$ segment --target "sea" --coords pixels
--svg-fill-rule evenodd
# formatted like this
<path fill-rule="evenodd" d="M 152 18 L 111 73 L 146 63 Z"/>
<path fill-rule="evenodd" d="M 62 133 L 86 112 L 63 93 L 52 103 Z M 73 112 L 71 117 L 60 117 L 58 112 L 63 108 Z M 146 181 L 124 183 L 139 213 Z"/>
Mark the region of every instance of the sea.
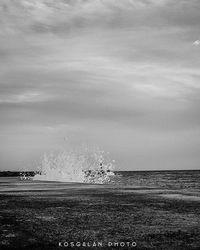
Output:
<path fill-rule="evenodd" d="M 118 180 L 117 181 L 118 184 L 126 186 L 128 185 L 139 186 L 144 186 L 152 188 L 159 188 L 170 189 L 181 190 L 200 191 L 200 170 L 168 170 L 164 171 L 120 171 L 115 174 L 120 175 Z"/>
<path fill-rule="evenodd" d="M 160 171 L 114 171 L 115 175 L 111 177 L 111 181 L 105 185 L 128 186 L 151 188 L 160 189 L 186 190 L 191 191 L 200 192 L 200 170 L 164 170 Z M 20 178 L 22 172 L 10 171 L 0 171 L 0 177 L 15 177 Z M 25 176 L 29 176 L 31 181 L 36 172 L 30 171 L 26 171 L 28 172 L 23 172 Z"/>

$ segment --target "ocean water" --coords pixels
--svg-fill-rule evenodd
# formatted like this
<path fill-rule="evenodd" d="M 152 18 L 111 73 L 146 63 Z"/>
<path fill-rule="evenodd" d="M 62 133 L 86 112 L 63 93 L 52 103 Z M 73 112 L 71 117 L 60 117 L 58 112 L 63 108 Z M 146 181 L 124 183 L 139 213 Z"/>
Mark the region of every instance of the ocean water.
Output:
<path fill-rule="evenodd" d="M 116 175 L 114 179 L 115 183 L 119 185 L 128 186 L 139 186 L 153 188 L 157 188 L 170 189 L 181 190 L 200 191 L 200 170 L 175 170 L 171 171 L 167 170 L 169 171 L 121 171 L 115 172 Z"/>
<path fill-rule="evenodd" d="M 200 194 L 200 170 L 168 170 L 166 171 L 113 171 L 114 175 L 110 177 L 110 181 L 106 183 L 96 183 L 97 184 L 103 184 L 115 186 L 128 187 L 140 187 L 152 189 L 160 189 L 186 191 L 192 191 L 196 192 Z M 24 176 L 29 176 L 29 178 L 24 179 L 22 178 L 20 179 L 26 181 L 52 181 L 52 178 L 52 177 L 48 180 L 48 175 L 43 179 L 38 178 L 34 178 L 34 172 L 27 172 L 27 175 L 25 172 Z M 0 177 L 21 177 L 20 172 L 0 172 Z M 83 180 L 76 181 L 76 179 L 68 179 L 65 181 L 62 177 L 59 181 L 58 176 L 56 176 L 56 180 L 53 181 L 60 182 L 83 183 Z"/>
<path fill-rule="evenodd" d="M 114 190 L 119 193 L 129 195 L 139 194 L 160 199 L 180 200 L 188 202 L 200 202 L 200 181 L 199 183 L 200 174 L 200 170 L 188 170 L 178 171 L 113 171 L 114 175 L 109 176 L 105 175 L 103 177 L 95 176 L 88 179 L 76 179 L 78 178 L 65 173 L 64 176 L 55 175 L 54 179 L 52 173 L 45 175 L 38 175 L 34 178 L 34 172 L 30 173 L 29 171 L 27 174 L 28 178 L 21 178 L 20 172 L 16 173 L 8 172 L 10 173 L 4 173 L 0 172 L 0 192 L 10 192 L 14 194 L 20 193 L 20 195 L 27 194 L 28 190 L 32 192 L 31 194 L 41 195 L 48 191 L 52 194 L 56 193 L 57 194 L 64 195 L 67 190 L 75 189 L 86 190 L 92 189 L 93 190 Z"/>
<path fill-rule="evenodd" d="M 37 171 L 29 176 L 31 180 L 48 181 L 85 183 L 102 184 L 109 184 L 121 186 L 127 186 L 168 189 L 181 190 L 200 191 L 200 170 L 184 170 L 162 171 L 115 171 L 116 167 L 115 160 L 112 159 L 109 153 L 101 150 L 97 147 L 91 148 L 85 145 L 84 144 L 81 148 L 75 149 L 69 146 L 69 148 L 58 152 L 52 152 L 48 154 L 45 154 L 37 166 Z M 21 180 L 26 180 L 27 174 L 21 173 Z"/>

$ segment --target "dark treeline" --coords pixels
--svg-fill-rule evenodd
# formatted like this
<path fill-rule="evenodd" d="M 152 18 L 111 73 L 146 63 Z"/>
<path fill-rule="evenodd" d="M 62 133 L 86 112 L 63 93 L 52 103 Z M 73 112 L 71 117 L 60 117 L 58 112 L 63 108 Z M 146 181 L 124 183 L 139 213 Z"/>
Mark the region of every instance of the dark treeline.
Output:
<path fill-rule="evenodd" d="M 17 177 L 23 175 L 30 176 L 34 176 L 35 174 L 35 172 L 33 171 L 0 171 L 0 177 Z"/>

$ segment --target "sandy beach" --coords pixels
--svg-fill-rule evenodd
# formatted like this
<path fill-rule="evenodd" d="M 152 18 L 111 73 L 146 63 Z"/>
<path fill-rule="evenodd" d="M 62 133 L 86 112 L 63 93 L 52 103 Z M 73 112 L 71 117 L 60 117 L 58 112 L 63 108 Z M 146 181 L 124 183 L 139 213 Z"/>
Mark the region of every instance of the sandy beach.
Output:
<path fill-rule="evenodd" d="M 0 177 L 0 195 L 1 199 L 0 208 L 0 249 L 7 249 L 91 249 L 171 249 L 199 249 L 200 241 L 200 202 L 198 194 L 192 193 L 181 193 L 174 190 L 159 189 L 146 187 L 130 186 L 99 185 L 72 183 L 68 183 L 33 181 L 29 180 L 25 181 L 20 181 L 19 177 Z M 88 245 L 72 246 L 70 242 L 84 244 Z M 127 242 L 135 242 L 136 246 L 127 246 Z"/>

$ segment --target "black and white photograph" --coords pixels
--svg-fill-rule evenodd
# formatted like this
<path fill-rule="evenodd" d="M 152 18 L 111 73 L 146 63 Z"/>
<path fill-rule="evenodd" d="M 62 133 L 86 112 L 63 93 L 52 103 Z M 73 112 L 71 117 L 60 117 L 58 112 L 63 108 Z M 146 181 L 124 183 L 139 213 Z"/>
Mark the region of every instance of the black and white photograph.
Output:
<path fill-rule="evenodd" d="M 0 0 L 0 250 L 7 250 L 196 250 L 200 249 L 200 0 Z"/>

